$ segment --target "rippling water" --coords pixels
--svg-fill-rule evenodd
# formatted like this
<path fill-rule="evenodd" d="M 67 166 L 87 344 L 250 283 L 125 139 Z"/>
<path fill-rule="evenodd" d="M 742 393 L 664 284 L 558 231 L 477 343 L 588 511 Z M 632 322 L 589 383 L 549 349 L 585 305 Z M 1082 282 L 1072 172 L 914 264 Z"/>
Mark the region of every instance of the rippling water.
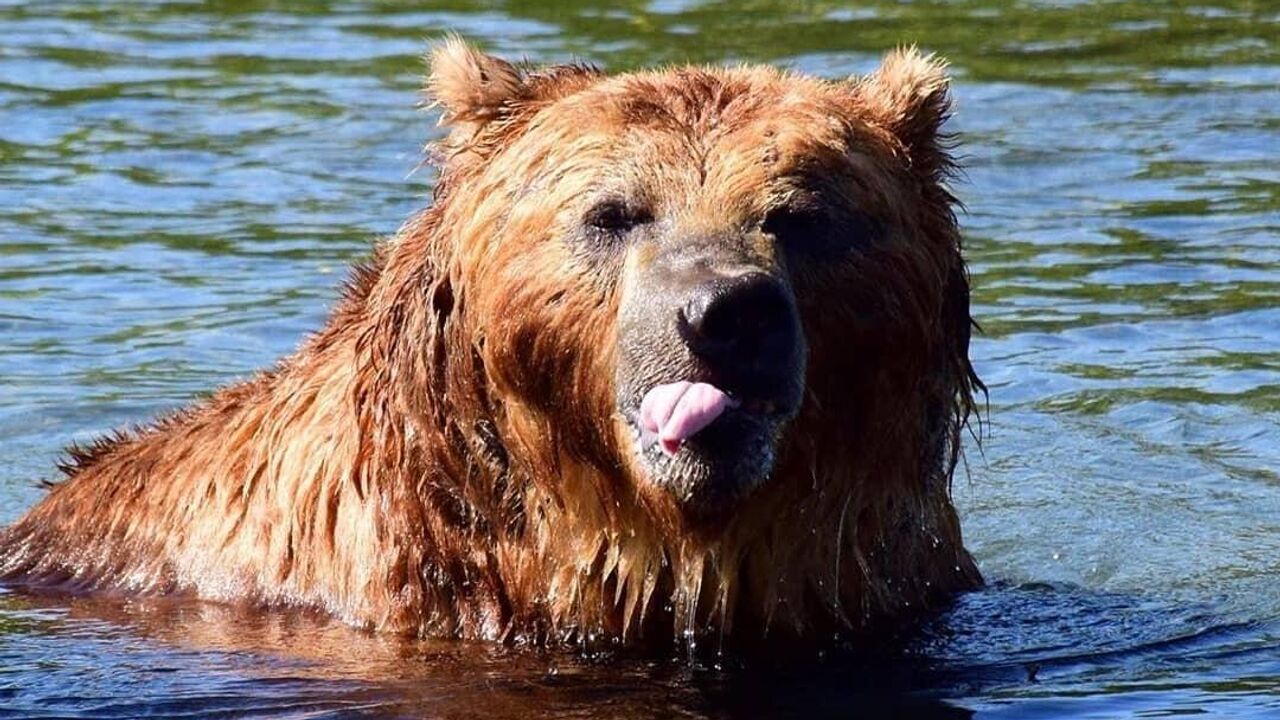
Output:
<path fill-rule="evenodd" d="M 951 58 L 968 176 L 961 185 L 978 317 L 984 329 L 973 354 L 991 390 L 987 440 L 955 485 L 969 543 L 993 586 L 968 596 L 886 659 L 831 661 L 817 670 L 748 670 L 516 653 L 492 647 L 373 639 L 309 616 L 239 614 L 226 608 L 0 595 L 0 717 L 262 716 L 624 717 L 876 714 L 892 717 L 1106 717 L 1207 713 L 1219 717 L 1277 717 L 1280 706 L 1280 134 L 1280 6 L 1256 1 L 859 3 L 749 2 L 734 10 L 717 3 L 451 2 L 436 10 L 389 2 L 0 2 L 0 523 L 35 503 L 63 444 L 158 412 L 274 360 L 320 323 L 346 265 L 426 199 L 433 176 L 418 167 L 420 144 L 436 132 L 432 118 L 414 110 L 424 39 L 455 29 L 506 55 L 544 61 L 583 57 L 616 69 L 675 61 L 779 63 L 830 76 L 867 71 L 887 48 L 910 41 Z"/>

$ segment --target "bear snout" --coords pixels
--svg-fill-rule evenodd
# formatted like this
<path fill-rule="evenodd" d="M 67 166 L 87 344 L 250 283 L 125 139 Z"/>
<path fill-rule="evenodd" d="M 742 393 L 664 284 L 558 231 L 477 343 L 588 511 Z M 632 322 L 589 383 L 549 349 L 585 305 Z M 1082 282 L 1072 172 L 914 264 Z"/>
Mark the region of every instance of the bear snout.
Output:
<path fill-rule="evenodd" d="M 708 367 L 711 375 L 744 399 L 760 399 L 764 402 L 775 401 L 778 388 L 787 386 L 799 369 L 801 331 L 794 299 L 789 289 L 777 278 L 761 271 L 749 271 L 734 275 L 715 275 L 691 287 L 688 300 L 676 310 L 676 324 L 680 336 L 692 354 Z"/>

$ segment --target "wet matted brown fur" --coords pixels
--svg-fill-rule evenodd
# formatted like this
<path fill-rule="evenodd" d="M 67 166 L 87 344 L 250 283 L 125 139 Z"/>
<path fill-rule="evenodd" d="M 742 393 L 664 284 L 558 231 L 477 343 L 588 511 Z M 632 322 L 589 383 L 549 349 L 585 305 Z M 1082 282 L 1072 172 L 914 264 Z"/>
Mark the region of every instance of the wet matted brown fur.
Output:
<path fill-rule="evenodd" d="M 871 76 L 829 81 L 757 66 L 726 69 L 685 67 L 610 76 L 588 66 L 517 67 L 451 39 L 434 49 L 428 90 L 450 132 L 432 151 L 440 170 L 432 206 L 408 221 L 353 277 L 325 326 L 278 366 L 149 425 L 71 450 L 64 482 L 0 536 L 0 571 L 9 583 L 319 608 L 357 625 L 396 633 L 553 642 L 598 635 L 662 644 L 692 631 L 744 642 L 824 639 L 914 615 L 981 581 L 963 543 L 949 488 L 978 382 L 969 361 L 969 288 L 947 179 L 953 166 L 940 128 L 950 108 L 943 63 L 910 50 L 892 52 Z M 759 477 L 708 512 L 671 488 L 720 460 L 648 457 L 639 445 L 624 386 L 673 380 L 701 366 L 666 333 L 663 291 L 647 284 L 665 253 L 689 254 L 687 237 L 754 267 L 778 287 L 800 321 L 796 404 L 759 437 Z"/>

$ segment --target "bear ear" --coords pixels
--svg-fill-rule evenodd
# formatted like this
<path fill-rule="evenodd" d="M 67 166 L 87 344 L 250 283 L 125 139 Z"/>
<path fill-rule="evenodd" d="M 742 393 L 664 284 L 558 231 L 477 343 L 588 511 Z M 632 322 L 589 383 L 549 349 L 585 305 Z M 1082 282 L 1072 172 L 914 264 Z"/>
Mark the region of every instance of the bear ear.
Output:
<path fill-rule="evenodd" d="M 431 50 L 428 60 L 430 69 L 425 90 L 430 102 L 444 108 L 440 124 L 454 126 L 485 123 L 502 115 L 512 102 L 523 98 L 528 92 L 524 74 L 513 64 L 481 52 L 457 36 L 450 36 Z"/>
<path fill-rule="evenodd" d="M 946 136 L 940 128 L 950 115 L 951 104 L 946 62 L 932 54 L 924 56 L 913 46 L 896 50 L 886 56 L 876 71 L 855 81 L 855 88 L 864 111 L 868 113 L 871 121 L 893 134 L 902 144 L 914 168 L 930 174 L 943 170 L 951 164 L 946 152 Z"/>

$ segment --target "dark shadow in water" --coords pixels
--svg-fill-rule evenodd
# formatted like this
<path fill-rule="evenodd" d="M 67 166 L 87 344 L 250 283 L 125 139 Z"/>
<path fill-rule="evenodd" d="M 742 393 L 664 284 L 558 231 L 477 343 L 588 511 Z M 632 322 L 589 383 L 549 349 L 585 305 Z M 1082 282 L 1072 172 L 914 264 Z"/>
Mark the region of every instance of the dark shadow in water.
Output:
<path fill-rule="evenodd" d="M 819 667 L 764 671 L 752 669 L 710 674 L 693 679 L 692 685 L 699 690 L 700 709 L 708 717 L 739 718 L 841 717 L 890 718 L 916 718 L 922 720 L 947 720 L 972 717 L 972 711 L 933 696 L 927 685 L 930 673 L 909 663 L 889 661 L 876 667 L 860 662 L 836 662 Z"/>
<path fill-rule="evenodd" d="M 310 717 L 674 717 L 813 717 L 857 711 L 861 717 L 960 718 L 971 714 L 921 692 L 923 664 L 910 656 L 876 662 L 852 659 L 716 670 L 679 660 L 654 660 L 504 648 L 482 643 L 414 641 L 362 633 L 310 613 L 263 611 L 176 600 L 108 600 L 9 593 L 0 598 L 0 717 L 130 717 L 147 716 L 224 717 L 306 715 Z"/>
<path fill-rule="evenodd" d="M 960 598 L 953 608 L 895 645 L 884 645 L 873 655 L 846 652 L 803 660 L 725 664 L 724 670 L 686 662 L 511 649 L 483 643 L 415 641 L 363 633 L 310 613 L 264 611 L 177 600 L 115 600 L 0 594 L 0 718 L 184 716 L 197 718 L 287 716 L 328 717 L 702 717 L 731 718 L 856 716 L 870 718 L 968 718 L 975 698 L 1003 703 L 1119 687 L 1136 667 L 1149 679 L 1152 667 L 1167 663 L 1184 681 L 1199 672 L 1206 684 L 1230 671 L 1231 657 L 1245 653 L 1255 668 L 1269 632 L 1257 626 L 1224 624 L 1202 609 L 1178 608 L 1139 598 L 1052 586 L 997 586 Z"/>

